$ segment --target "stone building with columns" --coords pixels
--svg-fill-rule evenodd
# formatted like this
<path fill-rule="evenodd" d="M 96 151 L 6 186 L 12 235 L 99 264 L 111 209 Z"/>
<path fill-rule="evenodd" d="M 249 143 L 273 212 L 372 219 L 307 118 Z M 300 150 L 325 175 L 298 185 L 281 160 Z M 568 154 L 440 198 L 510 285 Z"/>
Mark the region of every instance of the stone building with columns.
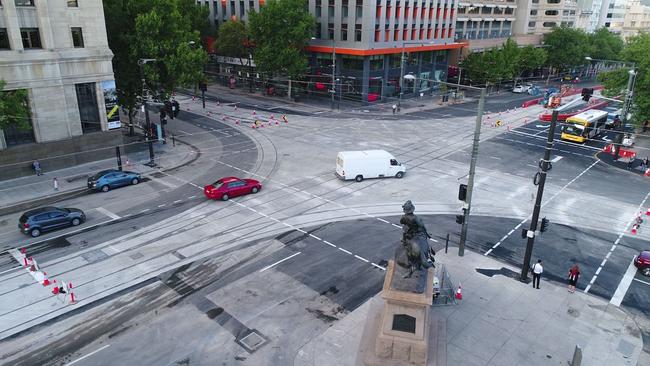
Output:
<path fill-rule="evenodd" d="M 4 90 L 15 90 L 22 89 L 27 91 L 31 130 L 20 130 L 10 127 L 0 132 L 0 162 L 38 158 L 56 146 L 58 150 L 72 153 L 122 141 L 118 121 L 109 122 L 107 115 L 107 104 L 111 107 L 115 102 L 115 93 L 112 60 L 113 55 L 108 46 L 102 0 L 0 0 L 0 78 L 6 82 Z M 49 145 L 45 149 L 38 145 Z"/>

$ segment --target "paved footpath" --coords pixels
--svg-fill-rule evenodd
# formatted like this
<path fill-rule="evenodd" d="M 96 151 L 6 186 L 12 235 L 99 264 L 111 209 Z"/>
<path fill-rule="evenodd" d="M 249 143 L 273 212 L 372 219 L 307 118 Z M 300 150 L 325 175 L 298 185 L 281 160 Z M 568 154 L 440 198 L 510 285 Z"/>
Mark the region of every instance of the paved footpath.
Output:
<path fill-rule="evenodd" d="M 449 253 L 437 252 L 437 263 L 443 263 L 452 277 L 452 281 L 462 284 L 463 298 L 459 305 L 435 306 L 431 308 L 431 315 L 446 318 L 446 365 L 480 366 L 534 365 L 566 365 L 571 363 L 575 346 L 579 345 L 583 352 L 582 365 L 597 366 L 637 365 L 643 345 L 641 333 L 630 315 L 604 300 L 581 292 L 569 293 L 565 286 L 543 280 L 539 290 L 512 278 L 498 274 L 491 277 L 480 273 L 476 269 L 504 269 L 510 273 L 518 273 L 518 269 L 507 266 L 495 259 L 465 250 L 465 257 L 457 257 L 457 248 L 450 248 Z M 294 361 L 295 366 L 320 365 L 355 365 L 356 351 L 359 346 L 369 308 L 375 297 L 332 326 L 320 336 L 311 340 L 298 351 Z"/>

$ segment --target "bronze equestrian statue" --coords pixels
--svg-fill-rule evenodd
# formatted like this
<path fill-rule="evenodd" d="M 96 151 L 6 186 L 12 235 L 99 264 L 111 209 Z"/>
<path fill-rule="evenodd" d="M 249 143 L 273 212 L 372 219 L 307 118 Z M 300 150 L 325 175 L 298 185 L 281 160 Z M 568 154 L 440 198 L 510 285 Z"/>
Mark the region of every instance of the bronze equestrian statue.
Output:
<path fill-rule="evenodd" d="M 415 271 L 419 271 L 419 279 L 416 293 L 423 293 L 426 282 L 426 275 L 427 271 L 432 265 L 428 260 L 428 256 L 430 252 L 428 241 L 431 237 L 426 228 L 422 220 L 414 214 L 415 207 L 409 199 L 402 207 L 405 214 L 400 219 L 403 231 L 402 245 L 406 254 L 406 258 L 398 258 L 397 263 L 406 268 L 409 268 L 409 272 L 404 278 L 411 277 Z M 408 264 L 403 260 L 407 258 Z"/>

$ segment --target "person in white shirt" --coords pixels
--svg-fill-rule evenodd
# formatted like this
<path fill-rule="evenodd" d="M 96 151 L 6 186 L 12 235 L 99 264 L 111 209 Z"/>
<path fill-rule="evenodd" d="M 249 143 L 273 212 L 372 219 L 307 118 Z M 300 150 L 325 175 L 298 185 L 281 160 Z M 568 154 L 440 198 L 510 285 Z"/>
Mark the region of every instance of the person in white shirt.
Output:
<path fill-rule="evenodd" d="M 533 280 L 532 282 L 534 288 L 535 286 L 538 290 L 541 287 L 539 287 L 541 276 L 542 272 L 543 274 L 542 260 L 538 259 L 537 263 L 534 264 L 531 270 L 532 270 L 533 274 Z"/>

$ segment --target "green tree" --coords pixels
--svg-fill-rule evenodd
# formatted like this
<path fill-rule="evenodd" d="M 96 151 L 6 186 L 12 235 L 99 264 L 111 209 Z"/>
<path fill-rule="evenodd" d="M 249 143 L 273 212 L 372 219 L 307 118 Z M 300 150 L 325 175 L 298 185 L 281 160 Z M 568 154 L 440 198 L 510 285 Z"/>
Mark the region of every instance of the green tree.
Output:
<path fill-rule="evenodd" d="M 633 97 L 633 103 L 631 109 L 633 120 L 637 125 L 650 118 L 650 57 L 650 34 L 646 33 L 642 33 L 628 39 L 623 49 L 620 53 L 622 60 L 635 63 L 637 73 Z M 616 95 L 622 95 L 626 88 L 629 75 L 629 68 L 624 68 L 613 71 L 600 73 L 597 79 L 602 82 L 605 88 L 604 93 L 609 96 Z"/>
<path fill-rule="evenodd" d="M 142 85 L 138 61 L 142 58 L 153 58 L 158 60 L 153 66 L 148 64 L 145 69 L 148 88 L 165 99 L 176 87 L 194 85 L 203 78 L 203 68 L 208 58 L 204 50 L 194 47 L 190 43 L 200 44 L 199 32 L 207 28 L 208 20 L 208 8 L 197 6 L 194 0 L 104 0 L 103 5 L 109 46 L 114 52 L 113 65 L 119 103 L 128 109 L 130 117 L 142 94 Z"/>
<path fill-rule="evenodd" d="M 247 28 L 241 21 L 235 20 L 225 22 L 220 28 L 217 37 L 216 46 L 217 52 L 221 55 L 239 58 L 241 59 L 248 56 L 248 51 L 246 47 L 249 39 L 249 34 Z"/>
<path fill-rule="evenodd" d="M 16 90 L 4 91 L 6 83 L 0 79 L 0 130 L 10 127 L 14 127 L 20 130 L 29 130 L 31 127 L 29 121 L 30 113 L 29 115 L 28 95 L 27 91 L 23 89 Z"/>
<path fill-rule="evenodd" d="M 624 41 L 619 35 L 611 32 L 606 28 L 603 27 L 597 30 L 596 32 L 589 34 L 589 56 L 595 59 L 614 60 L 619 60 L 621 56 L 620 54 L 624 46 Z"/>
<path fill-rule="evenodd" d="M 516 60 L 516 64 L 517 76 L 521 76 L 525 73 L 538 69 L 545 65 L 547 61 L 548 55 L 545 49 L 541 48 L 537 48 L 530 45 L 528 45 L 518 50 L 520 51 Z"/>
<path fill-rule="evenodd" d="M 580 29 L 563 26 L 555 28 L 544 36 L 544 43 L 547 47 L 548 57 L 548 62 L 550 66 L 560 69 L 572 68 L 586 63 L 585 57 L 589 54 L 589 40 L 587 34 Z"/>
<path fill-rule="evenodd" d="M 259 71 L 270 76 L 281 74 L 294 78 L 304 74 L 308 65 L 305 48 L 313 32 L 315 25 L 315 18 L 307 11 L 306 0 L 270 0 L 257 12 L 253 10 L 249 11 L 249 27 L 252 40 L 255 44 L 254 60 Z"/>

